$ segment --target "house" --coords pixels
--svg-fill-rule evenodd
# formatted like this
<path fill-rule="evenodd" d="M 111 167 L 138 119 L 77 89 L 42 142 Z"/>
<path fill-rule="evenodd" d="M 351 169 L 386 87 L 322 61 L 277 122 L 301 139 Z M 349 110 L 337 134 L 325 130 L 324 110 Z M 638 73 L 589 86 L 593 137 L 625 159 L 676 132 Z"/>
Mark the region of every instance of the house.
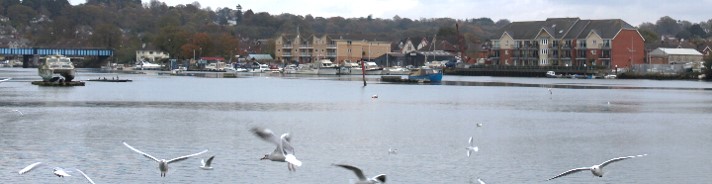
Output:
<path fill-rule="evenodd" d="M 698 51 L 694 49 L 688 48 L 658 48 L 648 53 L 650 60 L 649 64 L 683 64 L 692 62 L 697 63 L 701 63 L 703 60 L 703 54 Z"/>
<path fill-rule="evenodd" d="M 405 54 L 404 57 L 403 65 L 424 66 L 433 61 L 439 62 L 446 61 L 444 62 L 457 60 L 454 54 L 440 50 L 434 51 L 415 51 Z"/>
<path fill-rule="evenodd" d="M 624 21 L 619 19 L 593 20 L 584 20 L 577 18 L 550 18 L 543 21 L 514 22 L 507 25 L 502 28 L 496 38 L 492 39 L 489 61 L 494 65 L 533 66 L 596 66 L 608 68 L 621 67 L 621 68 L 644 63 L 644 39 L 637 29 Z"/>
<path fill-rule="evenodd" d="M 712 53 L 712 48 L 709 47 L 711 46 L 706 46 L 702 51 L 702 52 L 705 58 L 706 57 L 710 57 Z"/>
<path fill-rule="evenodd" d="M 333 38 L 327 35 L 317 36 L 315 35 L 304 37 L 298 34 L 293 36 L 283 34 L 275 39 L 275 58 L 284 62 L 289 62 L 308 63 L 322 59 L 328 59 L 336 63 L 340 63 L 346 60 L 354 61 L 359 60 L 367 60 L 374 59 L 390 51 L 391 46 L 390 42 L 361 39 L 346 39 L 342 37 L 337 38 Z"/>
<path fill-rule="evenodd" d="M 148 61 L 152 63 L 154 63 L 159 60 L 163 59 L 167 59 L 171 57 L 170 56 L 167 52 L 152 50 L 137 50 L 136 53 L 136 60 L 139 61 Z"/>

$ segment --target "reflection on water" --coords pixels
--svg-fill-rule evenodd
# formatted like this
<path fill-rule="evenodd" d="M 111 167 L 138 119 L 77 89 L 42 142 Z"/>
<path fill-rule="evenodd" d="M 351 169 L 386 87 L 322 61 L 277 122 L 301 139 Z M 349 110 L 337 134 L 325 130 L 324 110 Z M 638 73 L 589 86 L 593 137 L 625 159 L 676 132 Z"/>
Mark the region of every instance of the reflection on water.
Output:
<path fill-rule="evenodd" d="M 20 78 L 0 85 L 0 171 L 0 175 L 8 183 L 86 183 L 82 177 L 56 178 L 47 170 L 38 170 L 19 176 L 16 171 L 31 163 L 41 161 L 82 169 L 98 183 L 345 183 L 356 178 L 352 172 L 331 166 L 333 162 L 359 166 L 369 176 L 386 173 L 390 183 L 475 183 L 478 177 L 490 183 L 709 183 L 712 179 L 708 153 L 712 151 L 712 124 L 708 124 L 712 106 L 712 84 L 694 81 L 594 80 L 446 76 L 440 84 L 396 84 L 379 82 L 378 76 L 368 76 L 368 87 L 363 87 L 360 76 L 310 76 L 267 74 L 239 74 L 234 78 L 203 76 L 174 76 L 148 72 L 144 74 L 101 73 L 90 70 L 79 70 L 78 79 L 117 76 L 134 81 L 129 83 L 88 83 L 84 87 L 57 88 L 33 86 L 28 82 L 39 78 L 32 69 L 0 69 L 0 77 Z M 287 171 L 286 164 L 258 159 L 275 148 L 248 132 L 254 126 L 267 127 L 276 132 L 290 132 L 297 157 L 305 164 L 292 173 Z M 573 167 L 591 165 L 613 157 L 645 153 L 649 156 L 611 164 L 603 178 L 594 178 L 588 173 L 575 174 L 547 182 L 543 181 Z M 206 149 L 211 151 L 196 158 L 174 163 L 166 177 L 161 178 L 155 163 L 121 145 L 122 140 L 156 157 L 169 158 Z M 471 135 L 481 150 L 468 159 L 465 148 Z M 200 160 L 215 154 L 212 171 L 199 170 Z M 388 148 L 398 148 L 398 155 L 388 154 Z M 13 108 L 22 111 L 23 117 L 13 113 Z M 369 98 L 377 93 L 378 99 Z"/>

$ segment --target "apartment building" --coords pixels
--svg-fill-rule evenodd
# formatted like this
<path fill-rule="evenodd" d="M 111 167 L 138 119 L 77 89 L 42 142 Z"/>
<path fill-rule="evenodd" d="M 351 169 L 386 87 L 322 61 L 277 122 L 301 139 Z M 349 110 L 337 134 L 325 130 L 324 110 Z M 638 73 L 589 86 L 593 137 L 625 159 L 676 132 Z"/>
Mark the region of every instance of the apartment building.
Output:
<path fill-rule="evenodd" d="M 624 21 L 619 19 L 597 20 L 582 20 L 578 18 L 550 18 L 543 21 L 514 22 L 502 28 L 499 33 L 497 38 L 492 39 L 492 46 L 489 59 L 492 64 L 497 65 L 524 66 L 596 66 L 608 68 L 626 68 L 636 64 L 644 64 L 644 39 L 637 29 Z"/>
<path fill-rule="evenodd" d="M 275 53 L 276 59 L 286 62 L 291 62 L 308 63 L 322 59 L 328 59 L 335 63 L 341 63 L 345 61 L 353 61 L 374 59 L 390 51 L 392 43 L 383 41 L 360 40 L 356 40 L 340 38 L 335 39 L 325 35 L 319 37 L 314 35 L 306 37 L 298 35 L 293 36 L 285 35 L 281 35 L 275 39 Z"/>

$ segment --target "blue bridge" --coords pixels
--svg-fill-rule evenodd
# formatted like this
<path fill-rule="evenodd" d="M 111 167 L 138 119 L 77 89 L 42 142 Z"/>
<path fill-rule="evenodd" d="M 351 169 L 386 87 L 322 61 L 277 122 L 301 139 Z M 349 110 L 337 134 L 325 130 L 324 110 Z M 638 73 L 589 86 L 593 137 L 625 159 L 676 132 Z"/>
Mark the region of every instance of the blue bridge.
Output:
<path fill-rule="evenodd" d="M 58 54 L 63 55 L 70 57 L 97 57 L 101 61 L 105 60 L 112 56 L 114 51 L 110 49 L 80 49 L 58 48 L 0 48 L 0 55 L 19 55 L 23 56 L 23 67 L 28 67 L 31 65 L 37 65 L 37 56 L 54 55 Z"/>

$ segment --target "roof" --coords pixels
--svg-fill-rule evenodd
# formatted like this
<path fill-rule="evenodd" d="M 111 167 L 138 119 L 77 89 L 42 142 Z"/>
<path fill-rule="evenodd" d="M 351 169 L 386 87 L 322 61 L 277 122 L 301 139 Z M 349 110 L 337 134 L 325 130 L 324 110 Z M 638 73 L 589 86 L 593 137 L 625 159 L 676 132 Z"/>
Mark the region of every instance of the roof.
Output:
<path fill-rule="evenodd" d="M 500 37 L 505 33 L 506 33 L 516 40 L 533 39 L 543 30 L 552 36 L 559 39 L 578 39 L 585 38 L 589 33 L 594 32 L 598 34 L 605 39 L 612 39 L 622 29 L 636 29 L 633 26 L 620 19 L 588 20 L 582 20 L 578 18 L 550 18 L 544 21 L 513 22 L 505 26 L 500 30 L 499 34 L 494 36 Z"/>
<path fill-rule="evenodd" d="M 270 54 L 248 54 L 248 59 L 251 60 L 254 58 L 256 60 L 271 60 L 273 59 Z"/>
<path fill-rule="evenodd" d="M 689 55 L 702 56 L 703 54 L 698 51 L 694 49 L 688 48 L 659 48 L 651 52 L 656 52 L 657 54 L 657 50 L 658 50 L 667 55 Z"/>

